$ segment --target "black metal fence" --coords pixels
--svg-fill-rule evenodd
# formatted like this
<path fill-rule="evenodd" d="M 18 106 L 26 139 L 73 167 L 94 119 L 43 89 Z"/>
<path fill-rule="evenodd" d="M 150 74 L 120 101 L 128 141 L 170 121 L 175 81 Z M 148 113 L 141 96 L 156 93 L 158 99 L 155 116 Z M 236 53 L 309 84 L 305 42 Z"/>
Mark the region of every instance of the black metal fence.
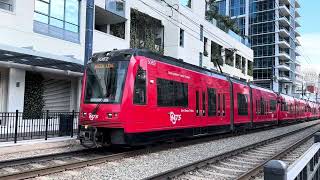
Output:
<path fill-rule="evenodd" d="M 0 112 L 0 142 L 8 142 L 12 141 L 15 143 L 22 140 L 43 139 L 47 140 L 48 138 L 65 136 L 69 136 L 73 137 L 77 133 L 79 113 L 74 111 L 72 112 L 52 112 L 50 111 L 42 112 L 33 117 L 28 117 L 21 112 L 15 111 L 17 112 Z"/>

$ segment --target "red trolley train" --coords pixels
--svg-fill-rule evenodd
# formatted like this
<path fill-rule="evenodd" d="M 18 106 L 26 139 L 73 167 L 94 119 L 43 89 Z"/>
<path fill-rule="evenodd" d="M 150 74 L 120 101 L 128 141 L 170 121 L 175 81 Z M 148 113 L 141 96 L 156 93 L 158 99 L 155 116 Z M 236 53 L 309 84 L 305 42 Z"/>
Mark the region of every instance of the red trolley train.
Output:
<path fill-rule="evenodd" d="M 313 114 L 307 114 L 305 110 L 308 102 L 283 95 L 276 94 L 272 91 L 255 86 L 200 67 L 189 64 L 180 60 L 155 54 L 146 50 L 131 49 L 127 50 L 119 50 L 94 54 L 87 66 L 84 75 L 80 110 L 81 114 L 79 122 L 79 138 L 84 145 L 91 146 L 110 144 L 138 145 L 179 138 L 228 132 L 246 128 L 254 128 L 267 125 L 300 120 L 315 119 L 319 117 L 319 104 L 312 103 Z"/>

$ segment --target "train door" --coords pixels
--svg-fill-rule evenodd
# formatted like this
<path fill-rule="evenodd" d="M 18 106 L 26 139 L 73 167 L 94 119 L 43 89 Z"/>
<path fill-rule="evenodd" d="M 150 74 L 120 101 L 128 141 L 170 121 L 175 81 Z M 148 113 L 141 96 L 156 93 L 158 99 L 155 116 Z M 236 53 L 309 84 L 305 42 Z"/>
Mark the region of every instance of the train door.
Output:
<path fill-rule="evenodd" d="M 218 92 L 217 95 L 217 115 L 220 120 L 222 120 L 226 115 L 226 99 L 225 94 L 224 94 L 220 92 Z"/>
<path fill-rule="evenodd" d="M 195 126 L 193 129 L 193 135 L 195 136 L 208 133 L 207 132 L 207 120 L 206 115 L 207 117 L 206 106 L 206 100 L 207 94 L 206 96 L 206 91 L 201 88 L 202 87 L 199 87 L 195 88 L 195 95 L 196 107 L 195 116 L 196 114 L 195 122 Z"/>

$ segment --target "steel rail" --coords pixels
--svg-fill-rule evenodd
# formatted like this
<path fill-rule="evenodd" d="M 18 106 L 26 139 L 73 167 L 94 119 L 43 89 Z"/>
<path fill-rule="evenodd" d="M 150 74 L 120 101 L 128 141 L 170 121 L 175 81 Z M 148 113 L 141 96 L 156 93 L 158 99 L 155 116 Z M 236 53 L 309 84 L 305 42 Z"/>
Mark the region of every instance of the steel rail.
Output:
<path fill-rule="evenodd" d="M 93 158 L 86 160 L 80 160 L 76 162 L 72 162 L 64 164 L 54 165 L 42 168 L 33 169 L 20 172 L 2 175 L 0 175 L 0 179 L 10 180 L 14 180 L 32 178 L 36 177 L 50 174 L 69 170 L 85 167 L 103 163 L 120 159 L 129 156 L 131 156 L 142 153 L 142 150 L 138 150 L 136 151 L 132 151 L 120 153 Z"/>
<path fill-rule="evenodd" d="M 221 154 L 191 163 L 160 173 L 149 177 L 145 178 L 145 180 L 150 180 L 148 179 L 156 180 L 171 179 L 185 173 L 201 168 L 207 165 L 212 164 L 219 161 L 230 157 L 244 152 L 255 148 L 259 146 L 267 144 L 273 142 L 277 140 L 297 133 L 313 127 L 319 125 L 317 124 L 313 124 L 306 127 L 299 129 L 271 138 L 250 145 L 234 150 L 229 151 Z M 307 137 L 314 135 L 313 134 L 317 132 L 317 131 L 310 133 L 312 134 Z"/>
<path fill-rule="evenodd" d="M 93 150 L 89 149 L 81 149 L 83 150 L 78 150 L 74 151 L 57 153 L 51 154 L 42 155 L 29 157 L 16 159 L 12 159 L 1 161 L 0 162 L 0 169 L 7 167 L 28 164 L 32 162 L 41 161 L 51 160 L 69 156 L 71 155 L 83 153 L 89 153 L 93 151 Z M 98 149 L 95 150 L 96 152 Z"/>
<path fill-rule="evenodd" d="M 307 136 L 301 139 L 295 143 L 289 146 L 280 152 L 276 154 L 272 157 L 266 160 L 252 169 L 248 171 L 239 177 L 238 176 L 238 180 L 246 180 L 250 179 L 254 177 L 258 174 L 263 171 L 263 168 L 266 163 L 271 160 L 276 159 L 282 158 L 284 156 L 293 150 L 301 146 L 302 145 L 314 136 L 315 133 L 318 132 L 318 131 L 310 133 L 308 136 Z"/>

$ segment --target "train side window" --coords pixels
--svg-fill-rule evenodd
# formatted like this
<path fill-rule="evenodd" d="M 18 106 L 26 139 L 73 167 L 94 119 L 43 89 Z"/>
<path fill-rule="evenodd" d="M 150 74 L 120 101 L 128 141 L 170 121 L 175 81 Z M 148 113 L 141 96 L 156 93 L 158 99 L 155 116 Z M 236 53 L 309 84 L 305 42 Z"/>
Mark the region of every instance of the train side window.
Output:
<path fill-rule="evenodd" d="M 260 111 L 261 115 L 265 115 L 265 105 L 264 100 L 265 99 L 261 98 L 260 105 Z"/>
<path fill-rule="evenodd" d="M 134 94 L 133 103 L 136 104 L 141 105 L 145 105 L 146 103 L 146 70 L 144 70 L 139 66 L 136 77 L 135 76 L 134 89 Z"/>
<path fill-rule="evenodd" d="M 248 100 L 247 95 L 239 93 L 237 94 L 238 102 L 238 115 L 248 115 Z"/>
<path fill-rule="evenodd" d="M 208 116 L 216 116 L 216 108 L 217 110 L 216 103 L 216 90 L 211 88 L 209 88 L 207 89 L 208 97 Z"/>
<path fill-rule="evenodd" d="M 270 111 L 275 112 L 276 110 L 276 100 L 270 100 Z"/>
<path fill-rule="evenodd" d="M 188 107 L 188 84 L 186 83 L 163 79 L 158 78 L 157 81 L 157 102 L 158 106 L 163 107 Z"/>

